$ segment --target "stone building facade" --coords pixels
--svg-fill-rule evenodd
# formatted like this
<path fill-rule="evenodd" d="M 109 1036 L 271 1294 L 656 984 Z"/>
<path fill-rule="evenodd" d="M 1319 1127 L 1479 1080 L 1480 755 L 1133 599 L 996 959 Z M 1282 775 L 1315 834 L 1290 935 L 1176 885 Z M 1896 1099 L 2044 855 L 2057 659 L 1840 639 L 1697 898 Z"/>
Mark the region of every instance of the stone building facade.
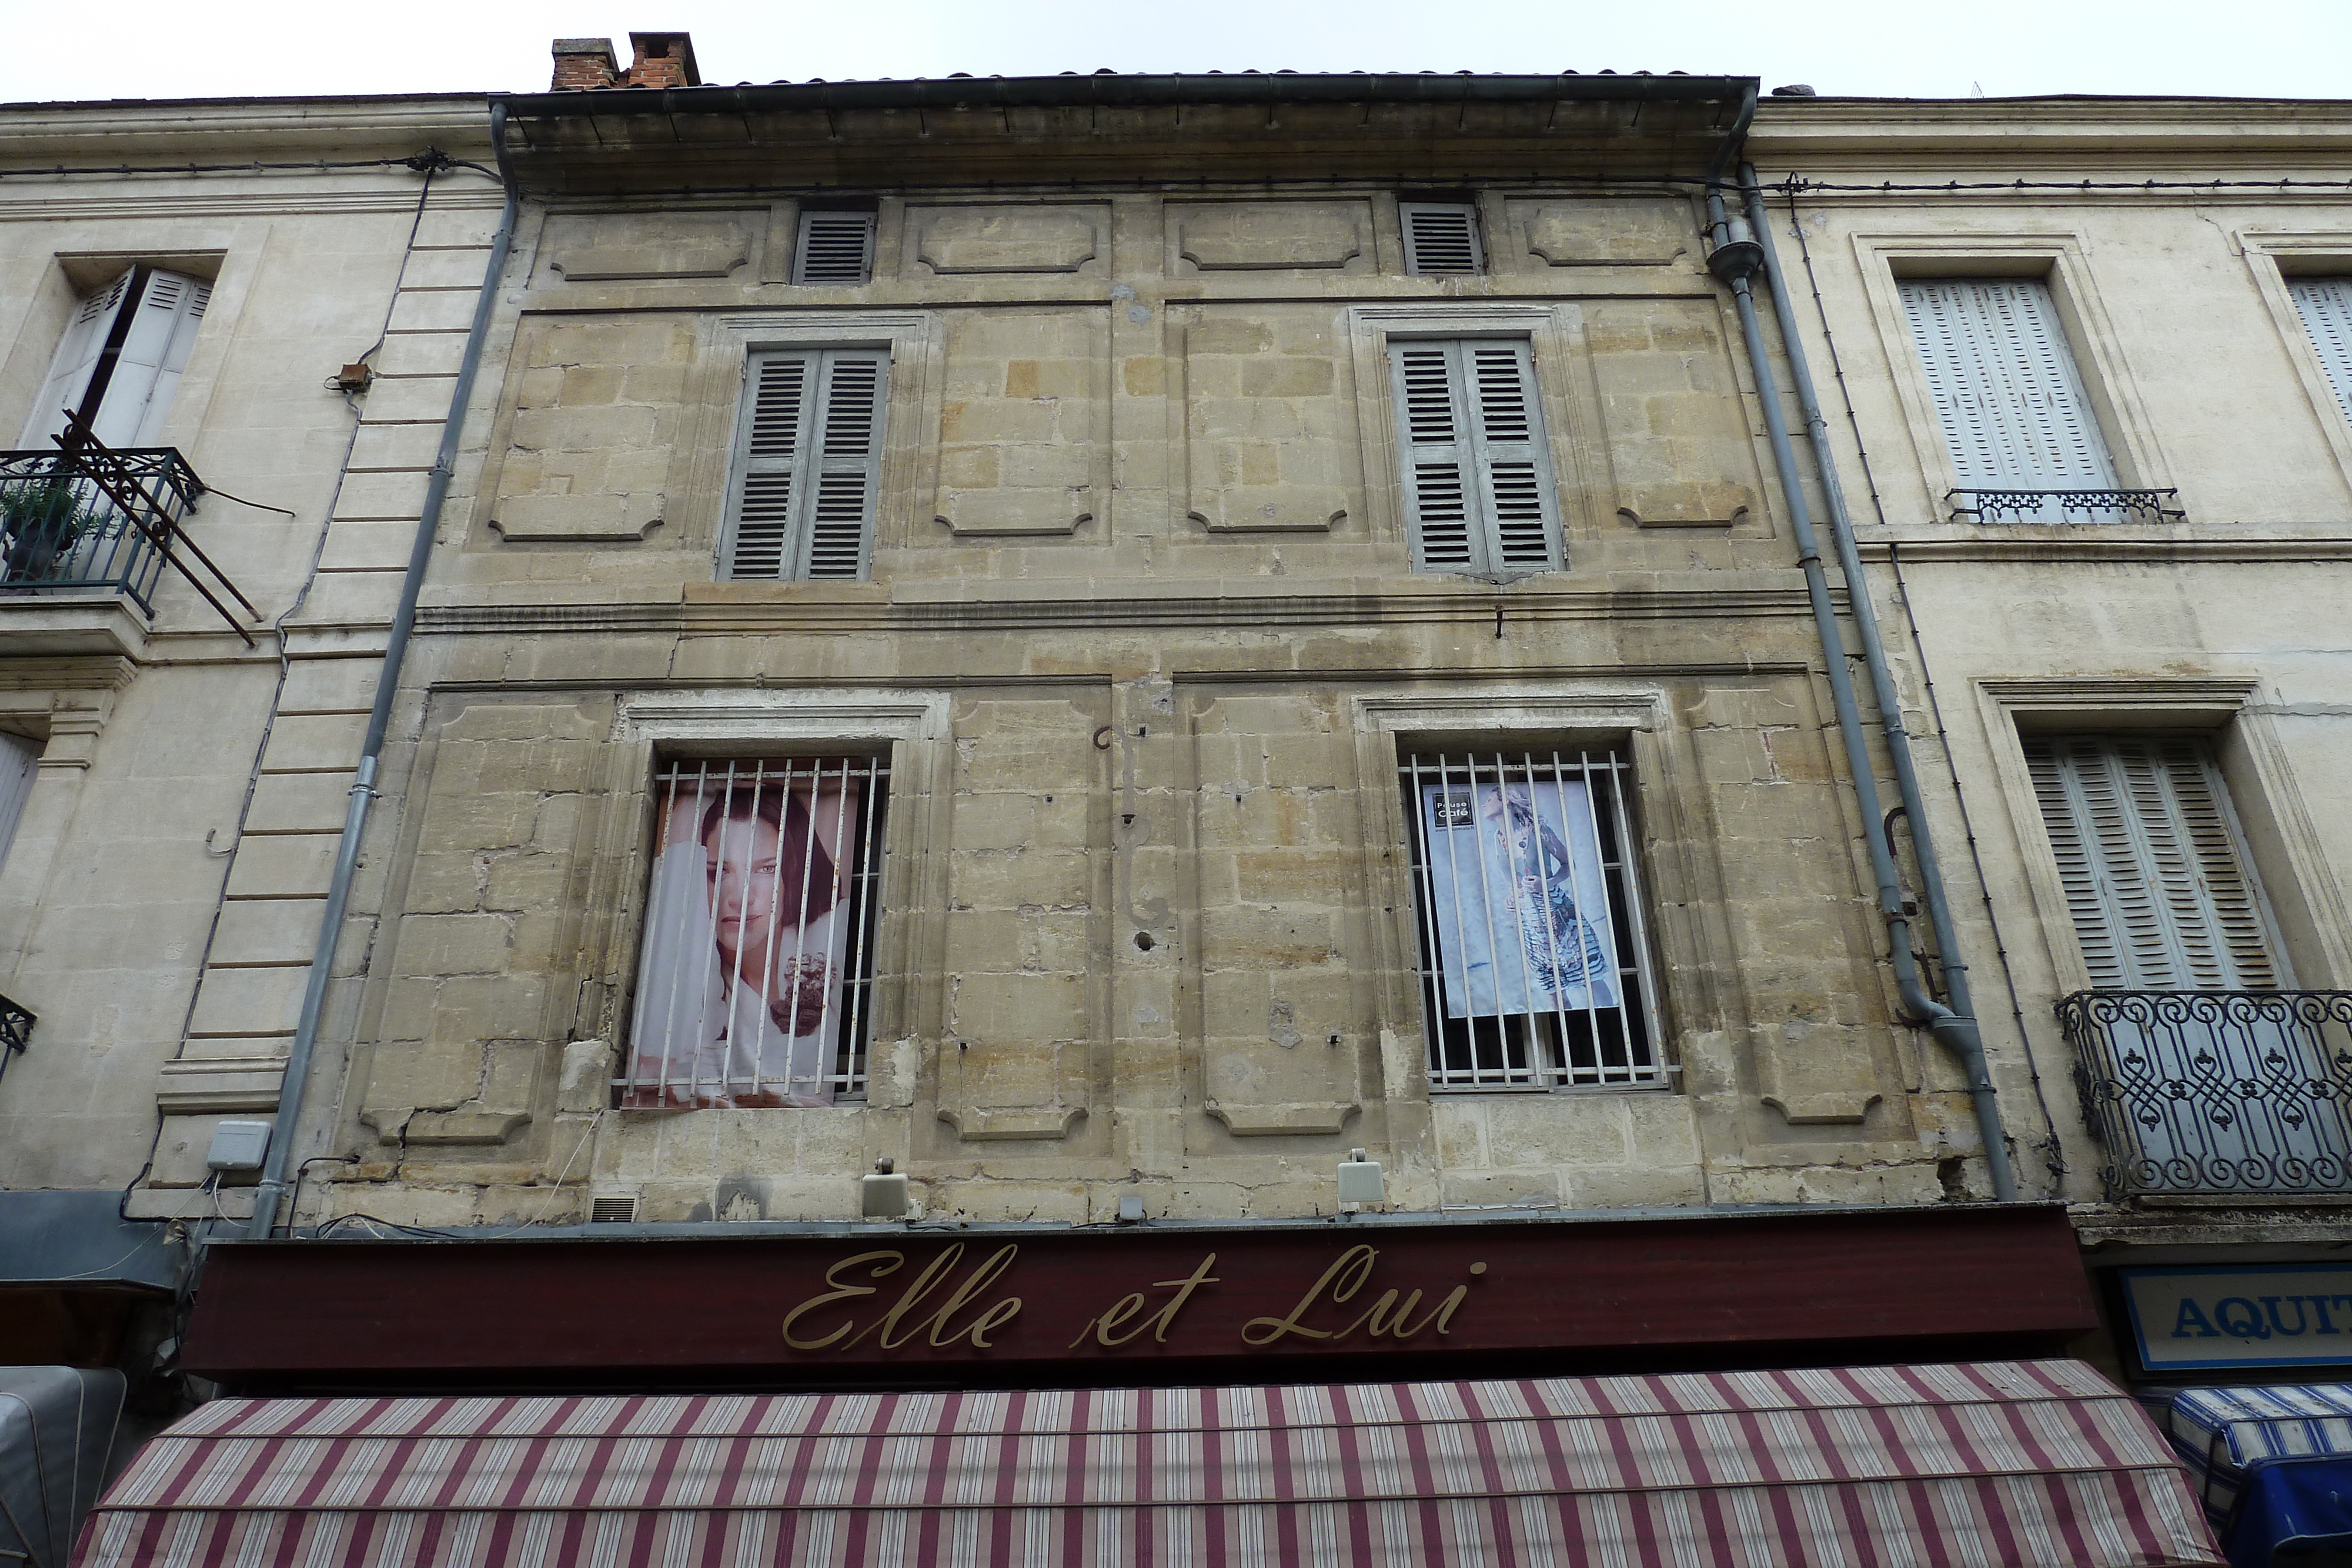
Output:
<path fill-rule="evenodd" d="M 640 1220 L 844 1218 L 877 1156 L 910 1176 L 923 1214 L 979 1220 L 1102 1221 L 1132 1196 L 1149 1217 L 1243 1218 L 1336 1212 L 1335 1164 L 1359 1146 L 1385 1166 L 1389 1203 L 1411 1210 L 1934 1201 L 1971 1193 L 1974 1127 L 1954 1069 L 1893 1019 L 1807 607 L 1725 290 L 1707 272 L 1697 184 L 1740 116 L 1742 85 L 1685 78 L 1483 84 L 1453 96 L 1419 79 L 1274 78 L 958 89 L 763 89 L 747 131 L 718 91 L 666 100 L 709 115 L 673 131 L 618 93 L 510 100 L 508 145 L 530 202 L 474 421 L 487 452 L 435 558 L 404 690 L 372 866 L 348 1074 L 323 1078 L 302 1154 L 356 1155 L 307 1189 L 301 1223 L 353 1214 L 429 1227 L 577 1221 L 597 1197 L 631 1200 Z M 832 1105 L 632 1109 L 625 1096 L 663 768 L 835 752 L 887 763 L 865 1065 Z M 1636 863 L 1615 914 L 1653 1037 L 1622 1061 L 1433 1093 L 1427 895 L 1402 760 L 1619 758 Z M 866 560 L 836 580 L 728 580 L 740 406 L 767 356 L 838 350 L 887 361 Z M 1395 371 L 1410 344 L 1518 345 L 1549 466 L 1549 561 L 1424 570 Z M 814 220 L 835 215 L 871 233 L 866 271 L 849 282 L 795 282 Z M 1416 267 L 1400 214 L 1460 211 L 1475 239 L 1463 271 Z"/>

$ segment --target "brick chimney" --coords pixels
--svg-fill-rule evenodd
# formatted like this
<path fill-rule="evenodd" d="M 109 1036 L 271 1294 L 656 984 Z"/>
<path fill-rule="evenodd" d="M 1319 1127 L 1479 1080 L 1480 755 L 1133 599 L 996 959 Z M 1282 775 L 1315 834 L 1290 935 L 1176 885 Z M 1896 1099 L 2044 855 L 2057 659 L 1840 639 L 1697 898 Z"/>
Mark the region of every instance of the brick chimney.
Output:
<path fill-rule="evenodd" d="M 616 64 L 611 42 L 601 38 L 557 38 L 552 41 L 553 72 L 551 91 L 610 87 L 615 83 Z"/>
<path fill-rule="evenodd" d="M 553 72 L 551 90 L 588 89 L 619 87 L 677 88 L 701 84 L 689 34 L 683 32 L 641 32 L 630 34 L 635 59 L 626 71 L 619 70 L 611 43 L 602 38 L 559 38 L 552 41 Z"/>
<path fill-rule="evenodd" d="M 701 83 L 689 34 L 683 32 L 631 32 L 630 37 L 635 57 L 623 85 L 659 88 L 693 87 Z"/>

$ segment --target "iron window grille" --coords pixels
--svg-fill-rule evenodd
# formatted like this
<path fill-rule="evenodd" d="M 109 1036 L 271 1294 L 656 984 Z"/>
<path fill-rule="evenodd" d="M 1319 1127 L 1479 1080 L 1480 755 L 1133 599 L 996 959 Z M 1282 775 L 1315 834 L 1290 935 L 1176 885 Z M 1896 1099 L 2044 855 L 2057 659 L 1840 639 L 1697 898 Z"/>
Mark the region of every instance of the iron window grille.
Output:
<path fill-rule="evenodd" d="M 657 1109 L 829 1104 L 861 1099 L 866 1092 L 889 767 L 879 756 L 673 760 L 656 778 L 655 848 L 628 1054 L 616 1085 L 622 1108 Z"/>
<path fill-rule="evenodd" d="M 1965 517 L 1984 524 L 2050 523 L 2064 524 L 2109 523 L 2155 524 L 2185 519 L 2187 513 L 2177 506 L 2178 489 L 2168 487 L 2144 489 L 2075 489 L 1957 488 L 1946 494 L 1955 521 Z"/>
<path fill-rule="evenodd" d="M 2352 992 L 2269 990 L 2091 990 L 2070 995 L 2058 1004 L 2086 1121 L 2104 1150 L 2099 1175 L 2111 1201 L 2143 1196 L 2342 1195 L 2352 1191 Z"/>
<path fill-rule="evenodd" d="M 1414 922 L 1433 1091 L 1609 1090 L 1664 1085 L 1675 1069 L 1661 1061 L 1656 998 L 1626 795 L 1632 763 L 1617 752 L 1412 754 L 1399 764 L 1410 834 Z"/>

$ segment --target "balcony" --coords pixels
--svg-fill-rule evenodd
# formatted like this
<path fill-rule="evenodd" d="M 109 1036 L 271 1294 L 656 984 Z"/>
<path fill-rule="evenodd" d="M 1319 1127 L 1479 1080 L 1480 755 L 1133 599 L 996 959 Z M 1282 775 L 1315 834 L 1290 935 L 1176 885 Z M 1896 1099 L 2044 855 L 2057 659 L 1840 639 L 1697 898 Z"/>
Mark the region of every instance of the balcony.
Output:
<path fill-rule="evenodd" d="M 2205 1198 L 2352 1195 L 2352 991 L 2105 991 L 2078 992 L 2061 1000 L 2057 1009 L 2074 1058 L 2077 1084 L 2089 1129 L 2106 1151 L 2100 1176 L 2110 1200 L 2155 1197 Z"/>
<path fill-rule="evenodd" d="M 0 598 L 90 594 L 93 591 L 121 595 L 152 619 L 154 591 L 165 568 L 177 571 L 251 646 L 255 639 L 221 594 L 235 600 L 253 621 L 258 612 L 181 527 L 205 487 L 175 448 L 113 449 L 101 444 L 77 420 L 57 451 L 0 452 Z"/>
<path fill-rule="evenodd" d="M 2188 514 L 2177 506 L 2177 488 L 2085 490 L 2082 489 L 1958 488 L 1946 494 L 1954 521 L 1968 520 L 1987 524 L 2130 524 L 2153 525 L 2182 521 Z"/>

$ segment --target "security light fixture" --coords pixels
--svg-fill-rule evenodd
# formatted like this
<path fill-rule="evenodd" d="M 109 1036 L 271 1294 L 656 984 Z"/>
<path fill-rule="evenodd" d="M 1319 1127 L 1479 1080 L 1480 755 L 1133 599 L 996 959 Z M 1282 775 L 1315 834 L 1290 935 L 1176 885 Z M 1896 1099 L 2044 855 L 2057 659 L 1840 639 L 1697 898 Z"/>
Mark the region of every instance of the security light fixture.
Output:
<path fill-rule="evenodd" d="M 1369 1159 L 1365 1148 L 1351 1148 L 1349 1160 L 1340 1162 L 1338 1167 L 1338 1198 L 1342 1205 L 1379 1205 L 1386 1202 L 1381 1164 Z"/>
<path fill-rule="evenodd" d="M 862 1215 L 866 1219 L 892 1220 L 905 1218 L 910 1207 L 908 1177 L 902 1174 L 894 1174 L 892 1158 L 886 1156 L 876 1159 L 874 1172 L 862 1177 Z"/>

